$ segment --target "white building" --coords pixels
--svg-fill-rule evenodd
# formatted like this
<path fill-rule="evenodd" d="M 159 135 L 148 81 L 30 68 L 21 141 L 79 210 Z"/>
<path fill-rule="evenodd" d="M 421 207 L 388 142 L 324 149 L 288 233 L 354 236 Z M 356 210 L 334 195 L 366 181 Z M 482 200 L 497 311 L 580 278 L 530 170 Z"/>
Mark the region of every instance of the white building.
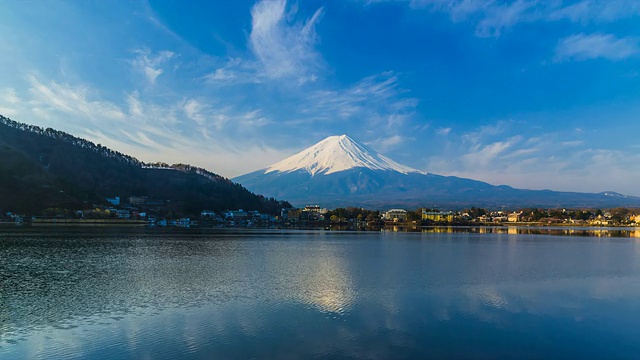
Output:
<path fill-rule="evenodd" d="M 383 218 L 384 220 L 395 221 L 395 222 L 399 221 L 403 221 L 407 219 L 407 211 L 403 209 L 391 209 L 384 213 L 383 214 Z"/>

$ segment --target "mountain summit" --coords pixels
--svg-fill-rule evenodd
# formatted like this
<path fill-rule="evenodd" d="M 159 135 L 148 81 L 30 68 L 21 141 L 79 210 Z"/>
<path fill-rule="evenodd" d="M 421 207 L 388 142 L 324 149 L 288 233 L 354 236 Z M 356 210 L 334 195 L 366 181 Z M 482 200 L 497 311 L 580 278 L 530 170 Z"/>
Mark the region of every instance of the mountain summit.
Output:
<path fill-rule="evenodd" d="M 389 171 L 395 171 L 403 174 L 412 173 L 421 173 L 420 171 L 400 164 L 355 141 L 347 135 L 342 135 L 338 136 L 331 136 L 306 149 L 267 168 L 264 173 L 278 172 L 287 173 L 302 170 L 308 172 L 312 177 L 318 174 L 327 175 L 355 168 L 363 168 L 372 170 Z"/>
<path fill-rule="evenodd" d="M 426 173 L 398 163 L 355 141 L 346 135 L 331 136 L 308 148 L 268 167 L 233 179 L 251 191 L 278 198 L 283 198 L 298 206 L 317 204 L 328 207 L 362 206 L 380 208 L 403 207 L 440 207 L 454 209 L 473 206 L 498 208 L 537 207 L 595 207 L 640 206 L 640 198 L 621 195 L 612 197 L 610 193 L 594 194 L 514 189 L 508 186 L 495 186 L 481 181 Z"/>

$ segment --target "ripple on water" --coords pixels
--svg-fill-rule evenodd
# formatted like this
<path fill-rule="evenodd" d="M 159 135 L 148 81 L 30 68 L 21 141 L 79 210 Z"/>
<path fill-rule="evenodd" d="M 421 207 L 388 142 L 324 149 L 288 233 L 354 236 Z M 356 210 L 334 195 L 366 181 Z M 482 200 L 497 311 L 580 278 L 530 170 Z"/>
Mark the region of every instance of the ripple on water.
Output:
<path fill-rule="evenodd" d="M 238 235 L 132 236 L 84 234 L 27 236 L 18 234 L 0 241 L 0 335 L 13 355 L 40 347 L 40 358 L 88 357 L 92 354 L 106 354 L 113 358 L 133 357 L 170 358 L 216 354 L 228 358 L 342 357 L 363 358 L 481 357 L 488 354 L 514 355 L 520 348 L 542 357 L 554 346 L 558 357 L 578 357 L 582 354 L 607 355 L 606 346 L 599 349 L 569 336 L 574 333 L 586 338 L 608 339 L 626 354 L 638 349 L 639 329 L 629 321 L 640 316 L 638 287 L 640 256 L 635 243 L 623 240 L 578 242 L 548 235 L 542 242 L 539 234 L 519 234 L 516 241 L 503 241 L 508 234 L 360 234 L 351 236 L 343 234 L 294 233 L 287 235 Z M 561 339 L 574 339 L 571 344 L 545 343 L 534 335 L 547 331 L 553 323 Z M 577 318 L 595 325 L 587 328 L 575 325 Z M 498 344 L 494 339 L 507 339 Z"/>

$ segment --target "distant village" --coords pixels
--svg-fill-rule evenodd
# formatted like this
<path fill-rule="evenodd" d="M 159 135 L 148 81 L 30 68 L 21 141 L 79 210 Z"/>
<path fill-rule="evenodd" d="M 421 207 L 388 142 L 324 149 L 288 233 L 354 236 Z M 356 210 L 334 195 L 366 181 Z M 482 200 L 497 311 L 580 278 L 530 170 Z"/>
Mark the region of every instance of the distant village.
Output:
<path fill-rule="evenodd" d="M 475 226 L 517 225 L 560 226 L 640 226 L 640 209 L 617 208 L 611 209 L 544 209 L 526 208 L 515 211 L 493 211 L 482 208 L 471 207 L 462 211 L 447 211 L 423 208 L 415 210 L 393 209 L 386 211 L 369 210 L 355 207 L 341 208 L 330 210 L 319 205 L 308 205 L 303 208 L 282 209 L 279 214 L 267 214 L 252 210 L 237 209 L 222 211 L 202 210 L 199 215 L 192 217 L 178 217 L 173 214 L 167 201 L 140 196 L 132 196 L 125 200 L 117 197 L 105 198 L 107 205 L 93 205 L 91 209 L 70 211 L 66 209 L 47 209 L 40 215 L 29 215 L 7 212 L 0 217 L 0 223 L 21 225 L 78 224 L 113 224 L 144 225 L 152 227 L 191 227 L 195 226 L 212 227 L 268 227 L 297 228 L 301 227 L 324 228 L 331 227 L 355 229 L 367 229 L 384 227 L 388 225 L 399 226 Z"/>

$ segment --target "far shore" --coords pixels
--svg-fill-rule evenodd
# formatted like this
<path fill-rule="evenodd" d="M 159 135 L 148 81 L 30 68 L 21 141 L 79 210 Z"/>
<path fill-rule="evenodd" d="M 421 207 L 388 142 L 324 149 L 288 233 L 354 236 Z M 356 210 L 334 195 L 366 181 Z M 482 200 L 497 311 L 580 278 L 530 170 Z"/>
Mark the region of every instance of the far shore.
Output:
<path fill-rule="evenodd" d="M 35 219 L 30 222 L 31 226 L 40 226 L 63 225 L 67 226 L 71 225 L 106 226 L 112 225 L 121 226 L 125 225 L 128 226 L 143 226 L 148 225 L 148 222 L 143 220 L 135 220 L 113 219 L 57 219 Z"/>

